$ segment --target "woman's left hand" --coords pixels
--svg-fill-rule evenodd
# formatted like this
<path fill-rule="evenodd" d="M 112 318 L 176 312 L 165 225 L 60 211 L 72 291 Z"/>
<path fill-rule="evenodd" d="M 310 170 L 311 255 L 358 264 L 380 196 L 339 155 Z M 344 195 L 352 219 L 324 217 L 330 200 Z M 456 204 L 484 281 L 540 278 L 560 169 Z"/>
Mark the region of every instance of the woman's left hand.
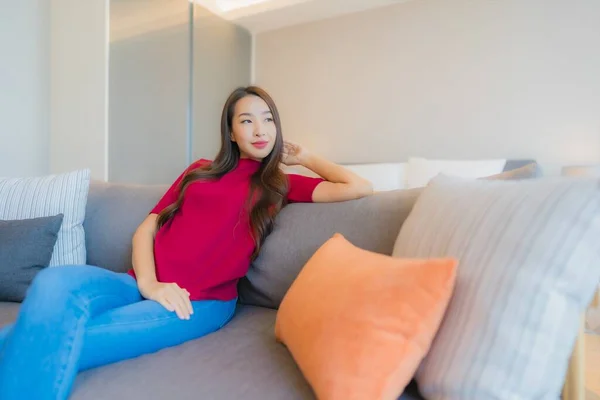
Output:
<path fill-rule="evenodd" d="M 284 141 L 282 160 L 283 163 L 288 166 L 299 165 L 303 165 L 304 160 L 308 152 L 301 146 L 292 142 Z"/>

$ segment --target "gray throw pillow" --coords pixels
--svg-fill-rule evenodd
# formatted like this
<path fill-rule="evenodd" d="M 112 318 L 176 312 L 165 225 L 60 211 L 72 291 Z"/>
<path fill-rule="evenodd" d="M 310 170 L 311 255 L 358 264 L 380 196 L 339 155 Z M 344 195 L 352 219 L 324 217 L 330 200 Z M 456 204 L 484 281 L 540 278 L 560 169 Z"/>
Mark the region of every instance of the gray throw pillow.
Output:
<path fill-rule="evenodd" d="M 34 218 L 21 220 L 0 220 L 0 277 L 0 301 L 22 302 L 25 297 L 27 289 L 38 272 L 49 265 L 64 215 L 60 214 L 54 216 Z"/>
<path fill-rule="evenodd" d="M 0 178 L 0 220 L 18 220 L 54 216 L 60 214 L 64 214 L 64 222 L 59 230 L 54 252 L 48 266 L 71 265 L 86 264 L 85 232 L 83 227 L 91 173 L 89 169 L 83 169 L 64 173 L 35 177 L 13 178 Z"/>

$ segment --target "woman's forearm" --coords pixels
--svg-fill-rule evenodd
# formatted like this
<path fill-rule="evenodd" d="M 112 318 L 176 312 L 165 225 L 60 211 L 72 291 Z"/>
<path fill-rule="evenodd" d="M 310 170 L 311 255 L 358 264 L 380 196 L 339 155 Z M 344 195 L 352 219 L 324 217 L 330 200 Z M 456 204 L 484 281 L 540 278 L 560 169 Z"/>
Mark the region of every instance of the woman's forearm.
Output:
<path fill-rule="evenodd" d="M 367 191 L 371 191 L 371 186 L 370 182 L 344 167 L 334 163 L 316 154 L 310 153 L 302 160 L 303 166 L 309 169 L 331 183 L 341 183 L 362 187 Z"/>
<path fill-rule="evenodd" d="M 150 284 L 157 282 L 154 257 L 154 238 L 156 230 L 156 222 L 157 216 L 151 213 L 137 229 L 133 237 L 132 244 L 133 248 L 132 257 L 132 264 L 139 286 Z"/>
<path fill-rule="evenodd" d="M 318 202 L 326 202 L 356 199 L 371 195 L 373 192 L 373 187 L 370 181 L 363 178 L 346 168 L 317 155 L 310 153 L 304 155 L 301 160 L 301 165 L 317 174 L 328 182 L 318 186 L 313 193 L 313 201 Z"/>
<path fill-rule="evenodd" d="M 373 192 L 373 187 L 370 181 L 361 177 L 357 174 L 342 166 L 336 164 L 308 151 L 301 146 L 285 141 L 282 158 L 283 163 L 287 165 L 301 165 L 323 178 L 326 182 L 320 182 L 314 189 L 312 196 L 313 202 L 334 202 L 355 199 L 371 195 Z"/>

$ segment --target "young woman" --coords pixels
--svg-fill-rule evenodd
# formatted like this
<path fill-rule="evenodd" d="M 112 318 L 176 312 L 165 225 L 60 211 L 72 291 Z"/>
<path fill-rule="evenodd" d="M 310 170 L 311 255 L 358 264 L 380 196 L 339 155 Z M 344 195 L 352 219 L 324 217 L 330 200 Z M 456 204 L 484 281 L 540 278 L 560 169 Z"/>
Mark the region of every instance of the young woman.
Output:
<path fill-rule="evenodd" d="M 186 169 L 172 185 L 138 228 L 133 237 L 132 271 L 119 273 L 92 266 L 65 266 L 44 269 L 34 278 L 15 324 L 0 331 L 0 398 L 5 400 L 20 399 L 63 399 L 68 397 L 78 371 L 130 358 L 180 344 L 218 330 L 232 318 L 236 305 L 238 280 L 246 274 L 252 260 L 257 256 L 278 212 L 287 202 L 334 202 L 359 198 L 372 193 L 371 185 L 353 173 L 294 144 L 284 142 L 277 108 L 267 92 L 257 87 L 235 89 L 224 105 L 221 122 L 221 149 L 213 161 L 199 160 Z M 305 166 L 323 178 L 315 178 L 283 173 L 280 164 Z"/>

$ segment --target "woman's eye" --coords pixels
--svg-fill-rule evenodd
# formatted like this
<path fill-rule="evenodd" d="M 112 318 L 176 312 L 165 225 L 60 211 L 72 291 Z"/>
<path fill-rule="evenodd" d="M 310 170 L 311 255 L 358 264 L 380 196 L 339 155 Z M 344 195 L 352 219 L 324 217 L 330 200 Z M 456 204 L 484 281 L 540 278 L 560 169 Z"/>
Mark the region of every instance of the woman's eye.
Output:
<path fill-rule="evenodd" d="M 241 122 L 242 124 L 247 123 L 251 123 L 251 121 L 247 119 L 246 120 L 242 120 Z"/>
<path fill-rule="evenodd" d="M 266 121 L 269 122 L 273 122 L 273 119 L 271 118 L 266 118 Z"/>

